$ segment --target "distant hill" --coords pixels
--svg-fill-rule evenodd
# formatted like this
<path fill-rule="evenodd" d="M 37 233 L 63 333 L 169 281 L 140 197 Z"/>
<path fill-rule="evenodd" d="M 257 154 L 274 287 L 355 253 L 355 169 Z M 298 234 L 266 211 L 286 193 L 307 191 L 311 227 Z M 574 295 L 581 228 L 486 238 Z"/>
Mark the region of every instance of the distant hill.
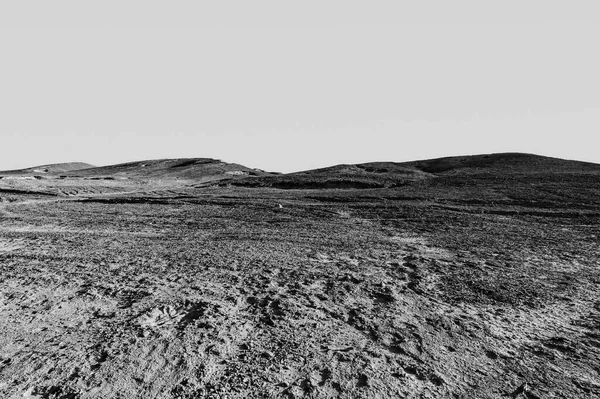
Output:
<path fill-rule="evenodd" d="M 254 187 L 271 187 L 285 189 L 365 188 L 397 187 L 416 182 L 448 177 L 487 176 L 497 178 L 504 178 L 520 175 L 539 175 L 590 174 L 600 176 L 600 165 L 586 162 L 573 161 L 522 153 L 501 153 L 450 157 L 398 163 L 392 162 L 378 162 L 350 165 L 338 165 L 330 167 L 282 175 L 262 177 L 251 181 L 242 180 L 232 183 L 239 186 Z"/>
<path fill-rule="evenodd" d="M 413 168 L 406 168 L 400 164 L 389 162 L 379 162 L 355 165 L 338 165 L 330 167 L 288 174 L 268 176 L 250 181 L 242 180 L 233 183 L 239 186 L 265 186 L 284 189 L 317 189 L 338 188 L 342 189 L 349 188 L 378 188 L 399 186 L 411 182 L 430 178 L 432 174 Z"/>
<path fill-rule="evenodd" d="M 118 191 L 117 186 L 128 185 L 135 182 L 162 183 L 173 183 L 177 180 L 190 181 L 185 184 L 212 184 L 223 180 L 227 181 L 271 175 L 271 173 L 237 164 L 223 162 L 217 159 L 205 158 L 185 158 L 181 159 L 169 159 L 147 160 L 98 167 L 85 163 L 69 163 L 39 166 L 30 168 L 0 172 L 0 178 L 12 184 L 17 181 L 44 180 L 45 185 L 60 184 L 60 189 L 49 189 L 52 193 L 57 192 L 104 192 L 105 183 L 94 183 L 88 181 L 120 181 L 116 185 L 111 183 L 109 191 L 114 190 Z M 83 183 L 87 191 L 79 187 Z M 72 188 L 65 190 L 65 185 Z M 76 180 L 81 182 L 75 184 Z"/>
<path fill-rule="evenodd" d="M 92 178 L 96 177 L 162 179 L 185 179 L 203 181 L 209 181 L 230 178 L 238 178 L 250 176 L 264 176 L 270 174 L 258 169 L 253 169 L 242 165 L 231 163 L 227 163 L 220 160 L 208 158 L 185 158 L 183 159 L 169 159 L 147 160 L 92 168 L 73 171 L 67 176 L 76 177 L 85 177 Z"/>
<path fill-rule="evenodd" d="M 39 178 L 46 174 L 48 178 L 79 178 L 91 180 L 111 179 L 128 180 L 164 180 L 181 179 L 199 182 L 246 187 L 269 187 L 283 189 L 358 189 L 398 187 L 419 182 L 453 179 L 459 182 L 475 178 L 513 179 L 519 176 L 531 180 L 548 178 L 557 179 L 567 174 L 582 176 L 600 176 L 600 165 L 592 163 L 574 161 L 522 153 L 499 153 L 478 155 L 460 156 L 405 162 L 376 162 L 335 166 L 286 174 L 271 173 L 237 164 L 210 158 L 193 158 L 146 160 L 98 167 L 85 163 L 76 162 L 37 166 L 30 168 L 0 172 L 0 176 L 34 176 Z"/>
<path fill-rule="evenodd" d="M 71 162 L 69 163 L 62 163 L 43 165 L 22 169 L 4 171 L 0 171 L 0 175 L 21 175 L 36 174 L 59 173 L 70 172 L 83 169 L 89 168 L 93 168 L 95 166 L 87 163 L 77 162 Z"/>
<path fill-rule="evenodd" d="M 490 154 L 448 157 L 400 163 L 404 167 L 417 169 L 421 171 L 438 175 L 452 173 L 478 173 L 490 171 L 521 173 L 546 173 L 550 172 L 554 173 L 577 172 L 596 172 L 600 171 L 600 165 L 592 163 L 562 159 L 523 153 L 498 153 L 494 154 Z"/>

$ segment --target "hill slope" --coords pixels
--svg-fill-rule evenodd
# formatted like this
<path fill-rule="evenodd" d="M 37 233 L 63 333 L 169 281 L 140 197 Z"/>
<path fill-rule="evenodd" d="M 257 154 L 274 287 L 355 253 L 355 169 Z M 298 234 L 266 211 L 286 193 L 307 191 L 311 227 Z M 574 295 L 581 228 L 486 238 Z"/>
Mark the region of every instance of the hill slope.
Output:
<path fill-rule="evenodd" d="M 511 153 L 451 157 L 400 163 L 388 162 L 379 162 L 351 165 L 337 165 L 331 167 L 275 176 L 268 176 L 250 181 L 236 181 L 235 185 L 255 187 L 269 187 L 285 189 L 307 189 L 350 188 L 360 189 L 397 187 L 447 176 L 462 177 L 479 175 L 483 177 L 503 178 L 534 175 L 561 176 L 572 174 L 600 175 L 600 165 L 576 161 L 571 161 L 529 154 Z"/>
<path fill-rule="evenodd" d="M 203 181 L 244 176 L 254 176 L 267 175 L 268 173 L 241 165 L 232 163 L 226 163 L 216 159 L 206 158 L 185 158 L 183 159 L 164 159 L 139 161 L 93 168 L 75 171 L 71 176 L 78 177 L 108 176 L 113 177 L 170 179 L 177 178 Z"/>
<path fill-rule="evenodd" d="M 43 165 L 22 169 L 4 171 L 0 171 L 0 175 L 20 175 L 35 174 L 58 173 L 71 172 L 73 171 L 90 168 L 94 168 L 95 166 L 87 163 L 79 162 L 72 162 L 70 163 L 63 163 Z"/>
<path fill-rule="evenodd" d="M 436 174 L 463 173 L 467 174 L 492 172 L 515 173 L 545 173 L 600 172 L 600 165 L 592 163 L 562 159 L 522 153 L 497 153 L 493 154 L 448 157 L 400 163 L 403 167 L 417 169 L 429 173 Z"/>
<path fill-rule="evenodd" d="M 270 173 L 236 164 L 223 162 L 219 160 L 207 158 L 189 158 L 185 159 L 170 159 L 148 160 L 98 167 L 81 163 L 50 165 L 0 173 L 0 189 L 4 192 L 42 195 L 74 196 L 125 193 L 149 193 L 157 190 L 182 189 L 193 187 L 204 187 L 224 180 L 230 181 L 258 176 L 266 176 Z"/>

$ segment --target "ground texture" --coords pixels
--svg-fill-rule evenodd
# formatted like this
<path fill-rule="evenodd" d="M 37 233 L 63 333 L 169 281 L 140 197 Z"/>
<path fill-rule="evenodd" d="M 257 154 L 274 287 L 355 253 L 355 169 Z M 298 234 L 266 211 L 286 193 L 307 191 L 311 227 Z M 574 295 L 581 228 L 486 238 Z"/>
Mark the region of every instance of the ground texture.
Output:
<path fill-rule="evenodd" d="M 497 159 L 492 167 L 461 160 L 405 165 L 399 170 L 383 164 L 327 170 L 312 174 L 238 177 L 252 170 L 227 167 L 223 179 L 159 179 L 95 174 L 30 178 L 7 174 L 0 184 L 0 398 L 109 398 L 600 398 L 600 168 L 527 159 Z"/>

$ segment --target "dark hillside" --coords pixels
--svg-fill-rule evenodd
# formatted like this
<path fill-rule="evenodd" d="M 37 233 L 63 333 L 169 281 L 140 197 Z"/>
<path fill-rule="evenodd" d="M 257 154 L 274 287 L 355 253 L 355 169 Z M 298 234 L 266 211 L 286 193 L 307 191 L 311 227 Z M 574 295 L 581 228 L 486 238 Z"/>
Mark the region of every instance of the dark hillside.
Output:
<path fill-rule="evenodd" d="M 402 163 L 386 162 L 377 162 L 353 165 L 341 165 L 289 174 L 264 177 L 250 181 L 243 180 L 233 183 L 236 185 L 250 187 L 269 187 L 287 189 L 348 189 L 352 188 L 359 189 L 388 188 L 399 187 L 414 184 L 447 184 L 443 182 L 432 182 L 440 178 L 453 178 L 457 180 L 445 180 L 452 185 L 457 184 L 461 185 L 470 184 L 468 180 L 473 178 L 496 181 L 498 183 L 514 179 L 518 176 L 530 182 L 559 181 L 566 179 L 585 180 L 591 178 L 600 177 L 600 165 L 576 161 L 571 161 L 528 154 L 510 153 L 452 157 Z"/>
<path fill-rule="evenodd" d="M 405 184 L 430 178 L 431 174 L 412 168 L 406 168 L 400 164 L 389 162 L 379 162 L 355 165 L 338 165 L 326 168 L 281 175 L 267 176 L 249 181 L 243 180 L 234 183 L 234 185 L 256 187 L 270 187 L 284 189 L 364 189 L 374 188 L 397 187 Z"/>
<path fill-rule="evenodd" d="M 491 154 L 450 157 L 416 161 L 403 163 L 401 165 L 408 168 L 414 168 L 429 173 L 437 174 L 460 173 L 470 174 L 473 173 L 491 173 L 495 172 L 512 173 L 600 173 L 600 165 L 596 164 L 577 161 L 566 160 L 530 154 L 518 153 L 499 153 L 497 154 Z"/>

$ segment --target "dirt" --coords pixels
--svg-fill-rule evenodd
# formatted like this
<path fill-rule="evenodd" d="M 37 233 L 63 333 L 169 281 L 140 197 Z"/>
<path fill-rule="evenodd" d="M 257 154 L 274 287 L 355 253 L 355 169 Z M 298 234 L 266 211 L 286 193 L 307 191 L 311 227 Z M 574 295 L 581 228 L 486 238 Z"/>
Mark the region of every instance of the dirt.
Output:
<path fill-rule="evenodd" d="M 390 188 L 390 165 L 371 164 L 369 173 L 382 175 L 383 188 L 332 188 L 322 185 L 280 189 L 268 186 L 267 177 L 240 176 L 245 179 L 263 179 L 254 187 L 238 187 L 240 181 L 217 179 L 215 185 L 199 184 L 192 180 L 91 180 L 81 177 L 28 181 L 0 181 L 0 397 L 7 398 L 570 398 L 600 398 L 600 178 L 589 168 L 521 169 L 483 167 L 468 160 L 468 174 L 450 168 L 459 161 L 423 164 L 433 175 Z M 67 183 L 74 193 L 64 193 Z"/>

